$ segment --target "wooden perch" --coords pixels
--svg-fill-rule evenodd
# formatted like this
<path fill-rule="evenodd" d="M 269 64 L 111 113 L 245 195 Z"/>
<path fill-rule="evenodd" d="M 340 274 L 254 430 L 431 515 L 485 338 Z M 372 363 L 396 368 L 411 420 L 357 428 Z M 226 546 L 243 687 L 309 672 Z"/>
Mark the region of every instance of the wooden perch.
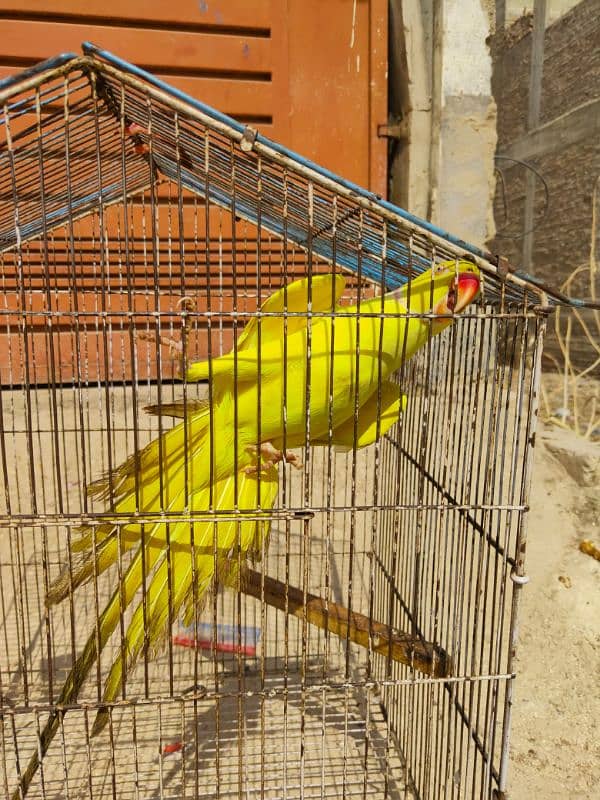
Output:
<path fill-rule="evenodd" d="M 390 655 L 392 660 L 405 664 L 433 677 L 446 677 L 451 674 L 452 666 L 450 655 L 440 647 L 410 634 L 397 631 L 377 621 L 369 622 L 369 618 L 357 612 L 350 613 L 342 606 L 325 600 L 313 594 L 307 594 L 305 605 L 303 592 L 299 589 L 285 584 L 248 568 L 243 574 L 240 588 L 243 592 L 260 600 L 264 597 L 266 603 L 285 612 L 287 594 L 287 613 L 301 619 L 306 616 L 308 623 L 369 649 L 369 633 L 371 637 L 371 650 L 385 656 Z"/>

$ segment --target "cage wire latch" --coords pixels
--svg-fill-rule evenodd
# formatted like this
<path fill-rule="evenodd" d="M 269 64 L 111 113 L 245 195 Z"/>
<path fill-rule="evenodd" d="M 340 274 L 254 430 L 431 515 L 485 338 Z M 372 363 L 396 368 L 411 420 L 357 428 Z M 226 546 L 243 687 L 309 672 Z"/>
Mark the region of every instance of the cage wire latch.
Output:
<path fill-rule="evenodd" d="M 315 511 L 308 509 L 304 509 L 300 510 L 295 510 L 292 515 L 294 519 L 305 521 L 306 520 L 312 520 L 315 515 Z"/>
<path fill-rule="evenodd" d="M 250 126 L 246 126 L 242 135 L 240 142 L 240 147 L 243 152 L 250 152 L 254 149 L 254 145 L 258 134 L 258 131 Z"/>
<path fill-rule="evenodd" d="M 520 575 L 513 569 L 510 574 L 510 578 L 516 585 L 523 586 L 530 582 L 530 577 L 527 575 Z"/>

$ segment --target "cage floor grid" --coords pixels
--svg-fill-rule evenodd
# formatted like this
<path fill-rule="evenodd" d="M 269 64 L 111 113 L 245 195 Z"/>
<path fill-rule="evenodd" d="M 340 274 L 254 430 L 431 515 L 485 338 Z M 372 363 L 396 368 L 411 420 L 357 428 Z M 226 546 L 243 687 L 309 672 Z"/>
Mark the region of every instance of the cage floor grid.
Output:
<path fill-rule="evenodd" d="M 144 667 L 139 663 L 127 683 L 128 700 L 113 708 L 110 725 L 97 737 L 90 737 L 98 702 L 92 673 L 79 700 L 88 707 L 68 710 L 27 796 L 47 800 L 91 798 L 274 798 L 400 797 L 403 784 L 400 760 L 377 695 L 365 688 L 346 687 L 345 649 L 335 636 L 326 641 L 323 633 L 292 618 L 286 634 L 284 616 L 271 608 L 262 616 L 260 602 L 245 596 L 240 619 L 245 636 L 256 630 L 255 654 L 220 653 L 215 660 L 206 649 L 198 651 L 196 665 L 194 648 L 175 644 L 194 635 L 178 623 L 172 631 L 173 648 L 148 663 L 149 699 L 144 702 Z M 19 753 L 19 770 L 23 772 L 47 718 L 49 678 L 43 605 L 42 539 L 47 538 L 47 567 L 54 576 L 65 561 L 65 530 L 56 526 L 20 525 L 0 537 L 0 569 L 7 586 L 17 579 L 25 588 L 24 594 L 3 593 L 4 611 L 3 642 L 6 653 L 18 654 L 26 641 L 27 691 L 32 710 L 23 710 L 24 677 L 14 659 L 2 688 L 5 707 L 19 710 L 5 714 L 0 736 L 5 769 L 0 782 L 8 797 L 18 783 L 15 752 Z M 298 522 L 287 531 L 274 521 L 264 566 L 270 574 L 284 576 L 286 557 L 294 580 L 302 584 L 302 531 Z M 72 665 L 71 614 L 68 602 L 52 609 L 54 699 Z M 344 515 L 333 524 L 328 547 L 317 536 L 310 544 L 315 567 L 329 553 L 332 585 L 336 599 L 341 600 L 347 559 Z M 77 592 L 75 653 L 79 653 L 95 619 L 94 591 L 89 587 Z M 368 527 L 357 527 L 355 601 L 364 604 L 367 578 L 361 567 Z M 238 616 L 236 593 L 226 592 L 218 596 L 218 621 L 235 630 Z M 10 396 L 15 415 L 15 455 L 24 454 L 22 399 L 17 391 Z M 43 442 L 37 467 L 47 475 L 46 487 L 56 486 L 55 465 L 43 457 Z M 48 399 L 42 390 L 34 398 L 42 429 L 49 413 Z M 99 601 L 102 605 L 110 595 L 113 573 L 98 578 Z M 351 653 L 349 678 L 356 684 L 364 681 L 364 674 Z M 91 427 L 89 453 L 100 449 L 100 425 Z M 103 654 L 103 676 L 119 645 L 111 643 Z M 64 476 L 74 486 L 70 501 L 77 510 L 78 476 Z M 65 451 L 76 448 L 77 434 L 66 431 Z M 130 402 L 128 389 L 116 417 L 121 421 Z M 202 612 L 203 626 L 211 629 L 211 605 Z M 61 410 L 68 417 L 73 411 L 67 392 Z M 169 698 L 169 674 L 176 698 Z M 114 391 L 110 399 L 119 406 L 119 393 Z M 27 500 L 17 495 L 12 500 L 18 505 Z M 211 694 L 202 698 L 202 686 Z"/>
<path fill-rule="evenodd" d="M 444 785 L 448 796 L 464 797 L 470 769 L 489 784 L 485 735 L 497 718 L 488 710 L 490 683 L 481 684 L 475 696 L 484 698 L 481 715 L 464 692 L 459 694 L 467 716 L 451 728 L 437 719 L 447 701 L 432 690 L 412 688 L 383 701 L 391 714 L 387 724 L 377 698 L 365 683 L 366 651 L 351 647 L 348 674 L 344 642 L 262 603 L 258 599 L 226 590 L 202 609 L 200 624 L 210 640 L 213 622 L 239 636 L 250 637 L 254 652 L 241 657 L 221 651 L 214 660 L 209 648 L 198 653 L 196 668 L 193 648 L 177 645 L 147 665 L 148 689 L 143 688 L 144 670 L 139 662 L 127 685 L 127 697 L 149 700 L 115 707 L 112 732 L 90 739 L 97 700 L 97 674 L 93 670 L 79 699 L 89 711 L 71 710 L 44 763 L 44 790 L 37 775 L 27 796 L 40 798 L 169 797 L 412 797 L 403 784 L 404 776 L 399 751 L 412 761 L 407 778 L 413 790 L 412 769 L 421 762 L 435 793 Z M 66 561 L 67 525 L 24 518 L 0 532 L 3 672 L 1 690 L 5 716 L 0 745 L 6 775 L 0 774 L 0 783 L 9 797 L 17 782 L 16 752 L 21 772 L 36 747 L 36 732 L 46 724 L 49 693 L 48 634 L 51 638 L 53 701 L 97 619 L 93 585 L 78 589 L 73 606 L 66 602 L 50 609 L 48 633 L 43 601 L 45 580 L 52 580 Z M 368 613 L 371 579 L 372 513 L 356 510 L 353 518 L 347 513 L 351 463 L 345 454 L 337 454 L 331 464 L 334 480 L 331 497 L 336 510 L 315 514 L 307 537 L 300 520 L 275 519 L 260 568 L 273 577 L 299 587 L 324 595 L 327 587 L 334 602 L 346 604 L 351 564 L 354 609 Z M 68 457 L 79 450 L 81 437 L 73 391 L 60 390 L 61 426 L 60 460 L 52 459 L 51 393 L 43 389 L 30 394 L 38 430 L 33 455 L 45 508 L 54 511 L 59 478 L 75 525 L 82 508 L 81 460 Z M 91 389 L 79 393 L 86 423 L 85 437 L 86 475 L 95 476 L 103 470 L 104 414 L 111 412 L 114 458 L 123 459 L 133 448 L 128 430 L 132 388 L 112 388 L 108 401 Z M 27 475 L 26 407 L 22 391 L 4 393 L 9 415 L 6 444 L 18 471 Z M 356 508 L 373 498 L 374 453 L 368 449 L 357 454 Z M 311 455 L 312 500 L 326 506 L 326 452 L 316 449 Z M 484 744 L 472 743 L 466 760 L 454 749 L 468 719 Z M 420 720 L 432 713 L 425 737 L 413 747 L 406 731 L 407 719 Z M 288 470 L 287 505 L 302 507 L 301 476 Z M 27 511 L 30 499 L 25 481 L 14 481 L 11 506 Z M 98 601 L 102 609 L 114 586 L 115 570 L 98 576 Z M 101 656 L 102 685 L 119 644 L 111 641 Z M 195 680 L 211 694 L 198 699 L 196 708 L 186 692 Z M 456 561 L 472 562 L 481 551 L 474 546 L 456 550 Z M 451 587 L 450 558 L 434 573 Z M 193 637 L 193 631 L 176 622 L 172 639 Z M 137 400 L 152 403 L 154 388 L 140 386 Z M 338 688 L 348 678 L 361 687 L 360 692 Z M 155 422 L 148 416 L 143 434 L 150 439 Z M 458 533 L 448 540 L 457 549 L 465 539 Z M 384 548 L 389 535 L 380 527 L 378 535 Z M 386 591 L 386 584 L 372 588 L 376 598 Z M 402 735 L 397 745 L 388 728 Z M 169 699 L 169 675 L 176 699 Z M 437 540 L 432 540 L 430 554 L 435 557 Z M 387 620 L 385 608 L 373 613 Z M 495 579 L 492 571 L 481 586 Z M 288 673 L 286 705 L 284 673 Z"/>
<path fill-rule="evenodd" d="M 360 695 L 348 689 L 306 690 L 292 684 L 284 696 L 267 682 L 263 693 L 242 697 L 226 697 L 217 701 L 169 701 L 159 706 L 143 705 L 122 707 L 114 710 L 110 727 L 96 739 L 88 737 L 94 713 L 76 709 L 66 714 L 60 731 L 43 765 L 43 784 L 38 780 L 33 784 L 27 797 L 51 800 L 87 798 L 207 798 L 332 798 L 345 797 L 398 798 L 402 796 L 401 767 L 376 698 L 366 705 Z M 35 719 L 30 717 L 27 725 L 19 717 L 19 743 L 25 753 L 34 750 Z M 7 717 L 3 727 L 4 743 L 12 737 L 12 718 Z M 9 767 L 8 786 L 15 786 L 14 761 Z"/>

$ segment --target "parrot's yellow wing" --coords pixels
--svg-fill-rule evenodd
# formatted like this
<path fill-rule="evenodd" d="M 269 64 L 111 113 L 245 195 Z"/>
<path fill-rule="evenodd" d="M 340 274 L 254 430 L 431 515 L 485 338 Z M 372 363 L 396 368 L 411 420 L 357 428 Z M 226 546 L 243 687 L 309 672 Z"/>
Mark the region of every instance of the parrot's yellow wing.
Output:
<path fill-rule="evenodd" d="M 261 334 L 264 341 L 279 341 L 307 327 L 309 292 L 310 287 L 311 312 L 321 313 L 333 311 L 343 293 L 346 281 L 342 275 L 331 273 L 297 280 L 278 290 L 261 305 L 260 312 L 278 315 L 276 316 L 252 317 L 238 338 L 236 350 L 237 354 L 256 349 L 258 345 L 259 319 Z M 192 363 L 186 373 L 186 379 L 191 382 L 209 379 L 209 374 L 215 376 L 232 374 L 234 361 L 230 353 L 223 357 L 213 359 L 209 372 L 209 362 L 205 361 Z M 256 378 L 256 356 L 251 357 L 249 375 L 244 372 L 244 365 L 248 361 L 242 357 L 235 360 L 238 365 L 236 375 L 238 382 Z M 292 315 L 287 317 L 286 312 Z"/>
<path fill-rule="evenodd" d="M 311 312 L 326 312 L 334 310 L 345 288 L 345 278 L 340 274 L 330 273 L 301 279 L 284 286 L 273 294 L 261 305 L 260 312 L 277 314 L 278 316 L 252 317 L 238 339 L 237 352 L 257 348 L 259 318 L 261 322 L 261 335 L 267 339 L 277 339 L 289 336 L 307 326 L 307 316 L 285 316 L 285 312 L 293 314 L 307 313 L 309 304 L 309 288 Z"/>
<path fill-rule="evenodd" d="M 336 428 L 332 430 L 331 441 L 326 437 L 311 439 L 311 445 L 329 446 L 330 442 L 337 450 L 350 450 L 354 447 L 361 448 L 374 443 L 380 436 L 384 435 L 399 418 L 400 413 L 406 408 L 407 397 L 401 393 L 399 385 L 390 382 L 382 382 L 380 396 L 375 394 L 359 408 L 355 430 L 354 417 L 350 418 Z"/>

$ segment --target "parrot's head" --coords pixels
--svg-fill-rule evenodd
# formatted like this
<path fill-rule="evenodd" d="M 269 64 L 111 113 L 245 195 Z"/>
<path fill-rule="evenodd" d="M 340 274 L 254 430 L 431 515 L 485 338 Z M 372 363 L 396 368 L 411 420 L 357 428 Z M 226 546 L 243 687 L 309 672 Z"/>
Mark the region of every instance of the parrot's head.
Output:
<path fill-rule="evenodd" d="M 476 265 L 472 262 L 464 260 L 440 262 L 429 270 L 412 280 L 400 290 L 408 310 L 414 313 L 432 314 L 441 315 L 441 319 L 432 321 L 432 328 L 436 334 L 452 323 L 452 316 L 461 312 L 479 295 L 481 281 L 480 273 Z"/>

